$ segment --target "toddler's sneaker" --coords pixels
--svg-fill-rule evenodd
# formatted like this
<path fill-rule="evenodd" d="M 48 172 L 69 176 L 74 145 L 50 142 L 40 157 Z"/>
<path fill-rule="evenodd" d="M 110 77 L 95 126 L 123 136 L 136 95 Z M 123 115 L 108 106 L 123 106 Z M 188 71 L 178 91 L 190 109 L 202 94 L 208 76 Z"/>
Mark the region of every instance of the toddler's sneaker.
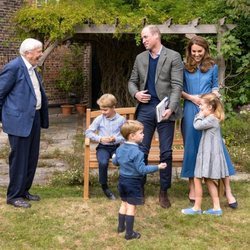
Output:
<path fill-rule="evenodd" d="M 221 209 L 219 210 L 210 209 L 203 211 L 203 214 L 207 214 L 211 215 L 220 216 L 222 215 L 222 210 Z"/>
<path fill-rule="evenodd" d="M 185 208 L 187 209 L 182 209 L 181 212 L 186 215 L 198 215 L 202 214 L 202 210 L 195 210 L 192 208 Z"/>
<path fill-rule="evenodd" d="M 141 236 L 141 234 L 137 232 L 133 231 L 134 232 L 130 235 L 125 234 L 127 235 L 125 235 L 125 239 L 128 240 L 135 239 L 139 239 Z"/>

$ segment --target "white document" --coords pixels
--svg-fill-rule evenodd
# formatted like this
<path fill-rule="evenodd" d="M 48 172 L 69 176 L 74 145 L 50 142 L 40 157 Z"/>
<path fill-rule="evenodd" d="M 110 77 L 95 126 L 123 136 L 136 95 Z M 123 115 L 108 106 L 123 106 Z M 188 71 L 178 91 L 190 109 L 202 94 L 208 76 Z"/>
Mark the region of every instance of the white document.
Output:
<path fill-rule="evenodd" d="M 156 110 L 157 122 L 162 122 L 160 121 L 164 118 L 162 116 L 167 107 L 168 107 L 169 101 L 168 97 L 166 97 L 156 106 Z"/>

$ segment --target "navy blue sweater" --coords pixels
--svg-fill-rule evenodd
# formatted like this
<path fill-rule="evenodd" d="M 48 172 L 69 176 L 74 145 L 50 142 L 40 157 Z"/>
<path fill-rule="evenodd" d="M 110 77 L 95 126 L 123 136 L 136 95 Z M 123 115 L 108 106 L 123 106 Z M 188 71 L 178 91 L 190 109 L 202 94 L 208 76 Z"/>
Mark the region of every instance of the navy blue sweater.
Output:
<path fill-rule="evenodd" d="M 115 155 L 112 159 L 114 165 L 120 166 L 120 175 L 124 177 L 136 178 L 141 177 L 149 173 L 155 172 L 158 170 L 158 166 L 149 165 L 145 165 L 144 160 L 144 155 L 142 151 L 140 150 L 138 145 L 136 144 L 126 143 L 125 141 L 125 143 L 118 147 L 118 148 Z"/>
<path fill-rule="evenodd" d="M 145 88 L 147 89 L 149 94 L 151 95 L 151 99 L 155 99 L 159 100 L 155 89 L 155 83 L 156 69 L 159 57 L 155 58 L 155 59 L 151 57 L 150 53 L 149 56 L 149 66 L 147 79 L 146 86 Z"/>

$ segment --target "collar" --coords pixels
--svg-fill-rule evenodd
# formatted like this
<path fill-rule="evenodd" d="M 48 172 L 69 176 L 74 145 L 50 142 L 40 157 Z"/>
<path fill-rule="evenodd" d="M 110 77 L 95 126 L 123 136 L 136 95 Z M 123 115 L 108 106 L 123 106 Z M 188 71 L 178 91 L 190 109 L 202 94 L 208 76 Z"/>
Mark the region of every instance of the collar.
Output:
<path fill-rule="evenodd" d="M 156 58 L 160 56 L 163 46 L 161 45 L 160 49 L 156 54 L 157 57 Z M 150 56 L 153 58 L 155 58 L 151 55 L 153 54 L 149 51 Z"/>
<path fill-rule="evenodd" d="M 128 141 L 126 141 L 125 144 L 129 144 L 138 146 L 138 144 L 134 142 Z"/>
<path fill-rule="evenodd" d="M 116 115 L 112 116 L 114 117 L 108 118 L 107 117 L 103 115 L 106 119 L 111 121 L 115 119 L 117 115 L 117 113 L 114 114 Z"/>
<path fill-rule="evenodd" d="M 30 71 L 34 70 L 37 66 L 38 65 L 32 66 L 29 62 L 25 57 L 21 55 L 21 59 L 22 58 L 24 62 L 26 67 L 27 67 L 28 71 Z"/>

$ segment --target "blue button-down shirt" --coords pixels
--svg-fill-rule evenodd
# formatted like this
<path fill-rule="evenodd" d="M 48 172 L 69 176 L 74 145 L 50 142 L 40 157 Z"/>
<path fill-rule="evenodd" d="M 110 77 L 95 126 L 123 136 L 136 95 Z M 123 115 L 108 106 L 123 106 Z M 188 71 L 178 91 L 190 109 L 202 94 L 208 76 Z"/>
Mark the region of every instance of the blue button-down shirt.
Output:
<path fill-rule="evenodd" d="M 120 132 L 121 127 L 124 123 L 126 121 L 124 117 L 117 113 L 116 113 L 114 117 L 110 118 L 108 118 L 103 115 L 101 115 L 97 116 L 89 127 L 85 132 L 85 136 L 96 142 L 100 142 L 102 136 L 103 137 L 113 136 L 115 137 L 115 141 L 111 143 L 103 143 L 101 144 L 107 145 L 111 145 L 118 144 L 124 141 L 124 139 Z"/>

